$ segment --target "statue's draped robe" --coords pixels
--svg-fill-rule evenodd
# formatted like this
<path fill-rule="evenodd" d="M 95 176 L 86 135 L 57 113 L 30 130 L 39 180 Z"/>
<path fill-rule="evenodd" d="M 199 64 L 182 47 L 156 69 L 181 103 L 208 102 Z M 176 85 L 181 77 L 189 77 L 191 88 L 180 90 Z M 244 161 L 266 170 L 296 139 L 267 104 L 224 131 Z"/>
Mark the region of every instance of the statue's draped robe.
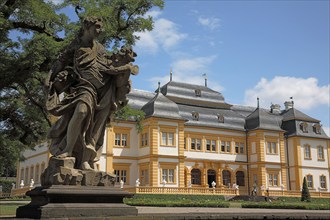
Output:
<path fill-rule="evenodd" d="M 106 122 L 111 112 L 115 111 L 115 91 L 116 87 L 113 78 L 109 63 L 112 62 L 107 59 L 105 48 L 95 40 L 92 48 L 77 48 L 74 52 L 74 71 L 77 76 L 76 83 L 70 88 L 70 92 L 60 101 L 59 96 L 51 84 L 50 91 L 47 102 L 47 107 L 50 113 L 56 116 L 61 116 L 51 128 L 48 133 L 48 138 L 51 139 L 50 151 L 52 155 L 58 155 L 66 146 L 67 131 L 68 125 L 76 107 L 77 103 L 82 102 L 88 106 L 88 114 L 80 130 L 78 127 L 76 132 L 79 132 L 79 136 L 73 150 L 73 157 L 76 157 L 76 167 L 80 166 L 83 151 L 90 153 L 91 160 L 97 161 L 101 153 L 101 147 L 103 144 L 104 134 Z"/>

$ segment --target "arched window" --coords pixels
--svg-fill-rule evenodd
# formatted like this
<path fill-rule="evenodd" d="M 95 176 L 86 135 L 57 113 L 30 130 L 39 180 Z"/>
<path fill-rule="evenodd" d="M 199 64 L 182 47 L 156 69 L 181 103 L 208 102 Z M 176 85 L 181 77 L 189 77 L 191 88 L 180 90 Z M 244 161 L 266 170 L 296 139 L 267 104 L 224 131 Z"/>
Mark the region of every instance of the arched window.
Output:
<path fill-rule="evenodd" d="M 35 168 L 35 178 L 34 178 L 36 183 L 39 183 L 40 176 L 40 172 L 39 174 L 40 170 L 39 171 L 40 167 L 38 163 Z"/>
<path fill-rule="evenodd" d="M 236 184 L 240 186 L 245 186 L 245 181 L 244 172 L 242 171 L 237 171 L 236 174 Z"/>
<path fill-rule="evenodd" d="M 223 185 L 228 186 L 230 187 L 231 183 L 231 175 L 230 171 L 226 170 L 223 170 L 222 173 Z"/>
<path fill-rule="evenodd" d="M 192 184 L 201 185 L 201 171 L 198 169 L 192 169 L 191 172 L 191 182 Z"/>
<path fill-rule="evenodd" d="M 24 184 L 27 185 L 29 184 L 29 169 L 27 166 L 25 169 L 25 173 L 24 178 L 25 176 Z"/>
<path fill-rule="evenodd" d="M 24 168 L 21 168 L 20 181 L 23 180 L 24 180 Z"/>
<path fill-rule="evenodd" d="M 33 164 L 30 168 L 30 173 L 29 184 L 33 178 L 34 180 L 34 168 Z"/>

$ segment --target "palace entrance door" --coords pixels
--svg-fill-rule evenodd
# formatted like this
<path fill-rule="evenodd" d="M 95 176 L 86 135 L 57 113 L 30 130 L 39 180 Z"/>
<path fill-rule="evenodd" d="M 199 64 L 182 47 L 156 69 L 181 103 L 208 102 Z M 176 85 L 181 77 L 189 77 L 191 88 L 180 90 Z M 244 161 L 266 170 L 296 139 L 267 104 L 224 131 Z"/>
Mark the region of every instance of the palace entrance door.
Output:
<path fill-rule="evenodd" d="M 208 180 L 207 182 L 210 188 L 212 188 L 212 183 L 213 181 L 216 182 L 216 174 L 215 170 L 209 169 L 207 172 L 207 180 Z"/>

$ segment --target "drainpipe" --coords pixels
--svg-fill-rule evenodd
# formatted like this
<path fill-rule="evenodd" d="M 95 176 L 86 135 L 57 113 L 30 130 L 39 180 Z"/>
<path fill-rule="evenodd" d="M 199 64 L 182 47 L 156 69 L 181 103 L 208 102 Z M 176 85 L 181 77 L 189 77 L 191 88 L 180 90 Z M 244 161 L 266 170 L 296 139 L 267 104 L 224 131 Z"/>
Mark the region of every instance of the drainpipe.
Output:
<path fill-rule="evenodd" d="M 249 167 L 249 157 L 248 142 L 248 132 L 247 130 L 245 131 L 246 135 L 246 153 L 247 169 L 247 176 L 248 182 L 247 186 L 248 185 L 247 189 L 248 193 L 249 196 L 250 194 L 250 182 Z"/>
<path fill-rule="evenodd" d="M 288 172 L 287 170 L 288 174 L 288 179 L 289 189 L 291 192 L 291 187 L 290 172 L 290 165 L 289 160 L 290 156 L 289 158 L 288 142 L 288 137 L 287 135 L 283 136 L 285 137 L 286 150 L 287 158 L 287 163 L 288 169 L 287 167 Z"/>

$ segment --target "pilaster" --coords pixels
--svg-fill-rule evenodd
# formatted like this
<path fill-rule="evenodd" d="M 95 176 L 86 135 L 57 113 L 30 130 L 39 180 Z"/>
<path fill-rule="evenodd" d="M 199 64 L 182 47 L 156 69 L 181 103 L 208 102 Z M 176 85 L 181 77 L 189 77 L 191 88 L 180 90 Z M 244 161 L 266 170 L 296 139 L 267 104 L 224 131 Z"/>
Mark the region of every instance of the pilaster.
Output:
<path fill-rule="evenodd" d="M 106 127 L 107 136 L 106 145 L 106 172 L 112 173 L 114 172 L 113 165 L 113 152 L 114 138 L 114 134 L 113 127 Z"/>

